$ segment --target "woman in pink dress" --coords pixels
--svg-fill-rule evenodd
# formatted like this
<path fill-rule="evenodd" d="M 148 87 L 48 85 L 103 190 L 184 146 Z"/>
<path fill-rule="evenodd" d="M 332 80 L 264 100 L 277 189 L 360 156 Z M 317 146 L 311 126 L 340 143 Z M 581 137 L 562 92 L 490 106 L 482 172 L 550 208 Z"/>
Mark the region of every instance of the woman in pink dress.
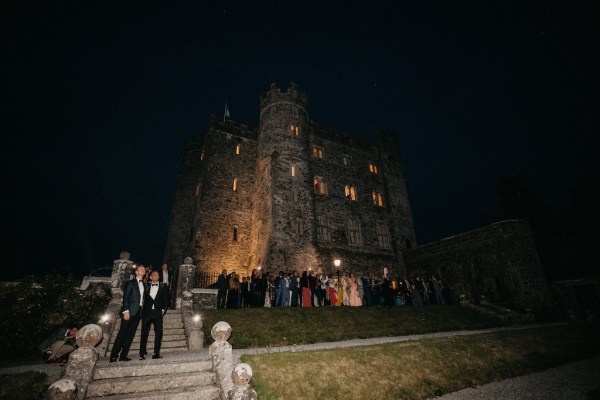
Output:
<path fill-rule="evenodd" d="M 350 278 L 349 303 L 350 306 L 362 306 L 362 303 L 359 292 L 357 280 L 357 276 L 351 273 Z"/>

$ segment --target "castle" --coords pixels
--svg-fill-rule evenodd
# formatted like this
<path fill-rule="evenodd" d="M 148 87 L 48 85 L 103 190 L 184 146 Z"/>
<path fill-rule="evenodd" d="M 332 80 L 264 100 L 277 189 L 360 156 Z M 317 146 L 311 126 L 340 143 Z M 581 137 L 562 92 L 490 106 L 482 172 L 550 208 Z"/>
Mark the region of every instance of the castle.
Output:
<path fill-rule="evenodd" d="M 182 170 L 174 204 L 165 258 L 172 265 L 179 265 L 185 256 L 191 255 L 197 265 L 205 271 L 219 271 L 224 268 L 247 275 L 256 267 L 272 271 L 311 270 L 329 272 L 339 269 L 333 262 L 338 259 L 343 270 L 374 271 L 380 274 L 384 267 L 397 272 L 404 268 L 403 251 L 416 246 L 415 236 L 396 135 L 377 129 L 371 142 L 331 129 L 322 127 L 309 118 L 307 97 L 293 82 L 285 92 L 274 85 L 261 97 L 259 127 L 255 130 L 229 119 L 221 120 L 213 116 L 203 137 L 190 139 L 186 144 Z"/>
<path fill-rule="evenodd" d="M 261 98 L 259 125 L 256 130 L 227 118 L 221 120 L 214 115 L 202 136 L 189 139 L 185 144 L 182 168 L 174 201 L 164 260 L 171 266 L 180 265 L 189 256 L 201 271 L 219 272 L 224 268 L 248 277 L 253 269 L 276 271 L 309 270 L 328 273 L 360 271 L 380 276 L 386 267 L 392 276 L 437 275 L 452 289 L 454 298 L 465 297 L 477 303 L 482 296 L 496 302 L 524 307 L 547 304 L 550 300 L 548 287 L 528 222 L 518 220 L 504 221 L 417 247 L 397 138 L 394 133 L 376 127 L 372 140 L 365 140 L 334 129 L 323 127 L 309 119 L 307 97 L 293 82 L 285 92 L 273 84 Z"/>

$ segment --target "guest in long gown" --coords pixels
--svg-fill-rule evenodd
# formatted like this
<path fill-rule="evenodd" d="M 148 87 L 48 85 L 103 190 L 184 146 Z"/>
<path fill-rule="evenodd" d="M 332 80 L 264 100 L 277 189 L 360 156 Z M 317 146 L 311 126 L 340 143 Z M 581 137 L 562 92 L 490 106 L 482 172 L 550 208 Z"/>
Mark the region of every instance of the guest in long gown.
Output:
<path fill-rule="evenodd" d="M 304 271 L 300 279 L 301 294 L 302 304 L 303 307 L 310 307 L 312 306 L 310 286 L 308 275 L 307 271 Z"/>
<path fill-rule="evenodd" d="M 336 287 L 337 289 L 336 293 L 336 297 L 337 297 L 335 305 L 337 306 L 341 306 L 345 303 L 343 303 L 344 297 L 344 291 L 343 286 L 342 279 L 338 274 L 338 279 Z"/>
<path fill-rule="evenodd" d="M 328 289 L 327 288 L 329 295 L 330 305 L 336 305 L 337 302 L 337 298 L 335 288 L 335 282 L 333 279 L 331 274 L 328 275 L 327 285 Z"/>
<path fill-rule="evenodd" d="M 227 294 L 227 309 L 239 308 L 238 301 L 238 296 L 240 288 L 240 285 L 238 277 L 236 273 L 232 272 L 229 278 L 229 286 Z"/>
<path fill-rule="evenodd" d="M 272 304 L 274 304 L 273 294 L 274 288 L 274 282 L 275 278 L 273 275 L 269 275 L 269 277 L 264 281 L 266 281 L 266 285 L 264 301 L 264 307 L 267 308 L 272 307 Z"/>
<path fill-rule="evenodd" d="M 351 273 L 349 280 L 350 280 L 349 301 L 349 305 L 352 306 L 362 306 L 362 303 L 358 287 L 357 279 L 356 275 L 352 274 Z"/>
<path fill-rule="evenodd" d="M 350 280 L 347 273 L 344 272 L 342 279 L 343 302 L 343 305 L 348 306 L 350 305 Z"/>

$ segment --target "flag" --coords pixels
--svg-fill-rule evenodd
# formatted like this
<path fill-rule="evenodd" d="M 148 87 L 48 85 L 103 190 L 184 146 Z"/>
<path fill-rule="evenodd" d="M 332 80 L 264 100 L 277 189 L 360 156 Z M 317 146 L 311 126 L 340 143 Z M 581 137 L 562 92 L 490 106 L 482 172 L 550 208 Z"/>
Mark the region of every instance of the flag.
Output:
<path fill-rule="evenodd" d="M 225 118 L 229 118 L 230 117 L 230 113 L 227 105 L 227 101 L 225 104 L 224 115 L 224 120 L 225 122 Z"/>

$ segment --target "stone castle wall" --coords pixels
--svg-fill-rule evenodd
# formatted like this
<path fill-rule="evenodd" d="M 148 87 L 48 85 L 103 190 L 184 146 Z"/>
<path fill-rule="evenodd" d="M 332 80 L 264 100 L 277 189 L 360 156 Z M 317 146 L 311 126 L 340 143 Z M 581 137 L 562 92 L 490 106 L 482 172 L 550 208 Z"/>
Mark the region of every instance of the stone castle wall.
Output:
<path fill-rule="evenodd" d="M 482 295 L 491 302 L 524 308 L 549 305 L 550 301 L 550 294 L 533 239 L 532 232 L 527 221 L 517 220 L 510 220 L 500 222 L 478 229 L 421 246 L 404 254 L 409 278 L 417 275 L 434 276 L 442 279 L 445 286 L 450 287 L 455 301 L 464 293 L 471 302 L 479 302 Z"/>
<path fill-rule="evenodd" d="M 185 256 L 191 256 L 200 268 L 208 271 L 235 270 L 246 275 L 259 266 L 264 270 L 319 270 L 334 272 L 333 259 L 342 259 L 341 270 L 370 271 L 380 274 L 383 268 L 400 271 L 403 265 L 402 252 L 407 242 L 415 244 L 414 230 L 400 162 L 390 161 L 390 153 L 400 153 L 396 143 L 385 143 L 385 149 L 373 142 L 320 126 L 309 119 L 306 96 L 293 83 L 285 92 L 274 86 L 261 98 L 260 123 L 257 131 L 230 120 L 222 122 L 213 117 L 203 137 L 189 141 L 173 209 L 172 222 L 166 254 L 170 264 L 179 265 Z M 326 195 L 314 194 L 314 177 L 318 177 L 327 184 Z M 351 218 L 357 221 L 358 241 L 351 243 L 348 222 Z M 356 192 L 356 201 L 347 200 L 345 193 L 345 185 L 352 186 Z M 381 195 L 383 207 L 375 206 L 372 198 L 373 192 Z M 323 157 L 313 157 L 313 147 L 321 149 Z M 233 179 L 237 179 L 237 191 L 232 190 Z M 237 240 L 233 240 L 233 228 L 237 226 Z M 235 153 L 236 145 L 242 146 L 240 154 Z M 370 172 L 370 166 L 376 166 L 377 173 Z M 298 127 L 296 135 L 291 127 Z"/>

